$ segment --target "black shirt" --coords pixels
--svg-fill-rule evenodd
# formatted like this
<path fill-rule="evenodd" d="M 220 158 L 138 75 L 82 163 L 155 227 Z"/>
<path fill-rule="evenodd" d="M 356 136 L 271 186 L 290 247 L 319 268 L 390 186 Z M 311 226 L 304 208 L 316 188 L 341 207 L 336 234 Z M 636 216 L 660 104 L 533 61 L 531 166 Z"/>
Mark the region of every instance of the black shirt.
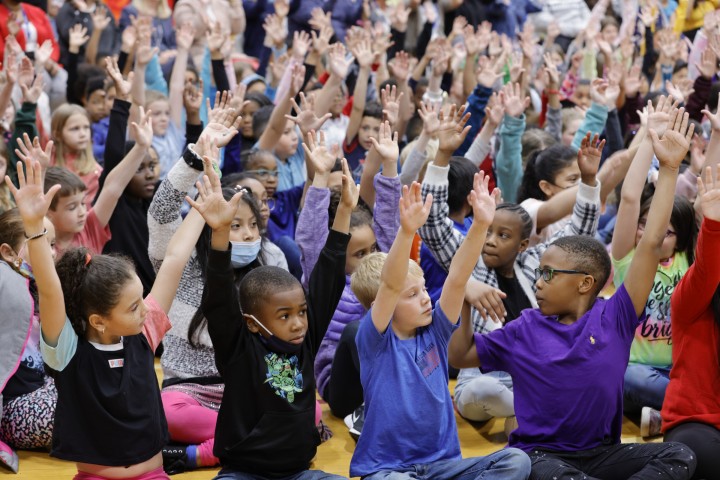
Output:
<path fill-rule="evenodd" d="M 313 372 L 314 359 L 345 286 L 345 265 L 346 249 L 350 236 L 331 230 L 324 248 L 310 277 L 307 299 L 308 330 L 301 351 L 297 354 L 281 354 L 270 351 L 258 335 L 248 330 L 240 308 L 229 251 L 211 250 L 208 259 L 207 277 L 201 307 L 208 322 L 208 332 L 214 345 L 216 365 L 226 384 L 216 426 L 214 453 L 224 467 L 269 478 L 283 478 L 307 470 L 320 442 L 320 437 L 315 424 L 315 380 Z"/>
<path fill-rule="evenodd" d="M 502 300 L 507 313 L 506 323 L 519 317 L 523 309 L 532 308 L 531 304 L 516 276 L 509 278 L 504 277 L 497 273 L 498 288 L 506 294 L 506 298 Z"/>
<path fill-rule="evenodd" d="M 156 455 L 170 441 L 154 365 L 154 352 L 143 333 L 123 338 L 123 349 L 110 351 L 98 349 L 82 337 L 78 338 L 77 351 L 66 367 L 56 375 L 56 383 L 58 394 L 51 455 L 64 460 L 110 466 L 129 466 L 146 461 Z"/>

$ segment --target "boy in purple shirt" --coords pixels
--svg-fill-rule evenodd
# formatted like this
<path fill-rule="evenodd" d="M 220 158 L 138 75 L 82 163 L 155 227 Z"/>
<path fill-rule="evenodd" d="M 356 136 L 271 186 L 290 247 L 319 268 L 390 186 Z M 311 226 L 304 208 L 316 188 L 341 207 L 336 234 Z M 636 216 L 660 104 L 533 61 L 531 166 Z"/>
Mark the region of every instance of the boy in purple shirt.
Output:
<path fill-rule="evenodd" d="M 463 302 L 464 287 L 480 254 L 488 226 L 492 221 L 496 204 L 488 191 L 488 179 L 475 173 L 474 186 L 468 200 L 473 209 L 474 219 L 466 240 L 458 250 L 451 264 L 443 291 L 434 310 L 424 286 L 425 281 L 418 265 L 408 258 L 416 230 L 427 220 L 432 202 L 432 194 L 423 203 L 419 183 L 403 187 L 403 197 L 400 202 L 400 229 L 386 258 L 380 252 L 367 256 L 353 273 L 351 286 L 358 299 L 370 310 L 360 323 L 356 339 L 365 403 L 365 423 L 350 465 L 350 475 L 369 480 L 395 479 L 444 480 L 526 480 L 531 466 L 528 457 L 518 449 L 508 449 L 483 457 L 462 459 L 452 404 L 448 388 L 447 343 L 457 323 Z"/>
<path fill-rule="evenodd" d="M 480 367 L 484 372 L 499 370 L 508 371 L 514 379 L 515 410 L 519 426 L 510 436 L 509 445 L 527 451 L 532 461 L 531 480 L 544 480 L 580 478 L 689 479 L 696 468 L 695 454 L 687 447 L 677 443 L 647 444 L 621 444 L 623 379 L 635 330 L 642 318 L 653 281 L 672 208 L 678 167 L 688 150 L 694 127 L 688 128 L 688 115 L 682 109 L 673 111 L 662 141 L 652 129 L 641 147 L 652 149 L 662 165 L 647 223 L 625 282 L 608 301 L 596 298 L 610 274 L 610 260 L 604 246 L 589 237 L 575 236 L 556 240 L 543 255 L 536 276 L 538 309 L 526 309 L 519 318 L 502 328 L 485 335 L 474 334 L 469 319 L 464 316 L 461 326 L 452 336 L 449 347 L 449 363 L 460 368 Z"/>

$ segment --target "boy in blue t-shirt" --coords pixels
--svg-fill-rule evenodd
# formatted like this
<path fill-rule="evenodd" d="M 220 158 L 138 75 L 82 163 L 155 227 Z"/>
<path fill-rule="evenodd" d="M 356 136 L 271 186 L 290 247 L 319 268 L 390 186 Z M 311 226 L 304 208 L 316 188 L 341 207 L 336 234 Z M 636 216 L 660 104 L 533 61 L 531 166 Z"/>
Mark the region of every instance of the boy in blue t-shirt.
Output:
<path fill-rule="evenodd" d="M 360 323 L 356 339 L 365 401 L 365 423 L 350 465 L 350 475 L 365 479 L 412 478 L 473 480 L 478 479 L 527 479 L 530 469 L 529 458 L 520 450 L 508 449 L 483 457 L 462 459 L 452 404 L 448 388 L 447 343 L 457 323 L 463 303 L 464 287 L 480 254 L 487 230 L 494 216 L 495 202 L 488 192 L 488 180 L 480 173 L 475 175 L 474 188 L 468 199 L 473 209 L 474 220 L 463 243 L 452 262 L 442 293 L 434 311 L 425 288 L 422 270 L 409 257 L 414 235 L 427 219 L 432 203 L 431 194 L 422 202 L 420 185 L 405 186 L 400 204 L 400 229 L 388 255 L 378 253 L 367 256 L 352 276 L 351 286 L 358 299 L 369 311 Z"/>
<path fill-rule="evenodd" d="M 525 309 L 519 318 L 499 329 L 484 335 L 474 334 L 470 321 L 464 319 L 448 344 L 450 363 L 457 368 L 481 368 L 483 373 L 498 370 L 510 373 L 514 381 L 514 399 L 518 428 L 510 435 L 509 444 L 528 453 L 532 461 L 532 478 L 539 480 L 581 478 L 690 479 L 696 466 L 695 454 L 687 447 L 679 443 L 621 444 L 623 383 L 635 330 L 644 317 L 645 307 L 653 282 L 672 209 L 678 168 L 688 150 L 693 128 L 688 128 L 688 115 L 682 110 L 670 113 L 670 121 L 661 141 L 653 129 L 640 148 L 653 150 L 662 165 L 646 225 L 625 281 L 608 301 L 596 298 L 610 275 L 610 259 L 603 245 L 590 237 L 572 236 L 558 239 L 543 254 L 539 268 L 535 269 L 538 309 Z"/>

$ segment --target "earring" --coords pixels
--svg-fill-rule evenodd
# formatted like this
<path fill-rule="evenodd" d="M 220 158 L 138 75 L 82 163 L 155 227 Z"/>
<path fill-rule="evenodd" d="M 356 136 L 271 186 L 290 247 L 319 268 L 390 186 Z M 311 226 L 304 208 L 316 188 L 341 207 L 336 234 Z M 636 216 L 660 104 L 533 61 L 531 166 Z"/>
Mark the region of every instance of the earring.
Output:
<path fill-rule="evenodd" d="M 105 332 L 105 327 L 104 325 L 100 331 L 100 333 L 102 336 Z"/>
<path fill-rule="evenodd" d="M 16 260 L 12 263 L 14 263 L 15 267 L 19 269 L 21 265 L 21 263 L 20 259 L 14 259 Z"/>

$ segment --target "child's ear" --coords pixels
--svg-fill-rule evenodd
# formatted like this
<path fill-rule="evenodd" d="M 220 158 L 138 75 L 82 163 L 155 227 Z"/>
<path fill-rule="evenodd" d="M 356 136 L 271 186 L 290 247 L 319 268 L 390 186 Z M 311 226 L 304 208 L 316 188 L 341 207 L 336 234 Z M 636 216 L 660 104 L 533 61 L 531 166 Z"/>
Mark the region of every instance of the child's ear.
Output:
<path fill-rule="evenodd" d="M 530 238 L 526 238 L 521 241 L 518 249 L 518 253 L 522 253 L 523 252 L 528 248 Z"/>
<path fill-rule="evenodd" d="M 595 286 L 596 281 L 594 277 L 590 275 L 585 275 L 582 280 L 579 284 L 578 288 L 578 292 L 583 295 L 591 292 Z"/>
<path fill-rule="evenodd" d="M 544 180 L 540 180 L 539 185 L 539 187 L 541 190 L 548 198 L 552 196 L 552 186 L 549 181 Z"/>
<path fill-rule="evenodd" d="M 0 255 L 4 261 L 10 264 L 14 264 L 14 263 L 18 257 L 18 255 L 10 245 L 4 242 L 0 247 Z"/>
<path fill-rule="evenodd" d="M 251 333 L 257 333 L 259 332 L 259 328 L 253 318 L 247 315 L 243 315 L 244 320 L 246 321 L 246 325 L 248 329 Z"/>
<path fill-rule="evenodd" d="M 106 328 L 105 326 L 106 320 L 104 317 L 98 314 L 91 314 L 88 319 L 88 329 L 94 329 L 98 333 L 104 333 Z"/>

